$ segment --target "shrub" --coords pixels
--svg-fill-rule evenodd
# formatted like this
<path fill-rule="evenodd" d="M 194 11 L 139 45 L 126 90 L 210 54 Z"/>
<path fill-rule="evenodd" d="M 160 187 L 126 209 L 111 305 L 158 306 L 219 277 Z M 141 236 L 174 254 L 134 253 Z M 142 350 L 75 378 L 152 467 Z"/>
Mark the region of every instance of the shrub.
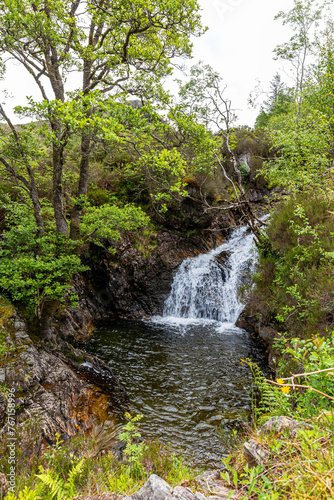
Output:
<path fill-rule="evenodd" d="M 307 337 L 318 332 L 325 334 L 334 317 L 334 299 L 332 291 L 334 286 L 334 239 L 334 218 L 331 212 L 334 211 L 334 203 L 319 194 L 306 192 L 290 199 L 280 205 L 273 215 L 266 231 L 269 247 L 261 250 L 259 270 L 254 278 L 255 286 L 250 293 L 250 303 L 262 316 L 266 321 L 275 322 L 277 327 L 281 331 L 289 331 L 292 336 L 297 336 Z"/>

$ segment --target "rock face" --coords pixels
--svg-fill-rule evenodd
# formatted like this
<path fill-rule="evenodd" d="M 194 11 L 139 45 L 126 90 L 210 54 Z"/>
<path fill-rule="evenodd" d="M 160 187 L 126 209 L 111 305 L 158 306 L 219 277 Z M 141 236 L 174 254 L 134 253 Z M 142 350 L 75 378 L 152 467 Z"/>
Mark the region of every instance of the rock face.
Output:
<path fill-rule="evenodd" d="M 90 250 L 90 256 L 87 261 L 90 269 L 84 276 L 85 282 L 84 288 L 79 285 L 79 292 L 84 289 L 85 297 L 86 302 L 95 317 L 113 315 L 118 317 L 137 318 L 154 315 L 161 314 L 165 300 L 169 294 L 173 278 L 178 267 L 185 258 L 195 256 L 201 253 L 205 253 L 221 244 L 228 235 L 235 220 L 230 216 L 220 223 L 225 227 L 221 227 L 217 233 L 208 233 L 204 236 L 198 235 L 189 239 L 179 234 L 165 231 L 157 235 L 157 247 L 149 256 L 145 256 L 137 250 L 130 241 L 124 239 L 118 244 L 115 255 L 107 254 L 103 248 L 94 246 Z"/>
<path fill-rule="evenodd" d="M 256 311 L 250 310 L 246 308 L 241 314 L 236 324 L 237 326 L 246 330 L 251 334 L 251 336 L 262 343 L 267 349 L 269 365 L 272 371 L 275 372 L 277 363 L 277 356 L 273 348 L 273 343 L 278 337 L 278 333 L 274 326 L 274 325 L 265 323 L 260 319 L 257 318 Z"/>
<path fill-rule="evenodd" d="M 7 356 L 1 363 L 1 369 L 4 374 L 7 387 L 15 389 L 16 420 L 19 425 L 35 417 L 39 424 L 40 430 L 36 430 L 37 448 L 44 442 L 49 443 L 53 442 L 55 433 L 59 433 L 62 439 L 90 429 L 95 424 L 104 419 L 109 406 L 120 408 L 127 406 L 127 397 L 124 389 L 106 364 L 94 357 L 74 348 L 65 342 L 57 345 L 43 343 L 41 340 L 33 342 L 27 332 L 27 327 L 15 311 L 5 324 L 6 342 L 10 349 Z M 2 424 L 2 431 L 6 433 L 6 405 L 2 404 L 4 397 L 2 394 L 0 401 L 0 420 Z"/>

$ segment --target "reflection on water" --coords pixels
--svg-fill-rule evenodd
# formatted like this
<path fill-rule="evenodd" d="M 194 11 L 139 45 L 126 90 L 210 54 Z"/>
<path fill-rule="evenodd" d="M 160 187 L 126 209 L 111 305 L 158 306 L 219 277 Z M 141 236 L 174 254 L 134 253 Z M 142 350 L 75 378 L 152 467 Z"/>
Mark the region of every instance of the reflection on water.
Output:
<path fill-rule="evenodd" d="M 164 443 L 171 443 L 171 450 L 177 450 L 181 446 L 194 457 L 194 462 L 200 465 L 208 464 L 217 466 L 226 451 L 222 441 L 217 432 L 217 428 L 228 429 L 240 422 L 250 410 L 249 392 L 251 383 L 251 375 L 248 367 L 241 365 L 240 359 L 249 357 L 255 361 L 262 362 L 264 355 L 256 346 L 247 333 L 231 324 L 223 324 L 208 320 L 175 322 L 157 318 L 151 322 L 116 321 L 100 327 L 85 347 L 87 351 L 98 356 L 106 361 L 125 387 L 129 395 L 132 413 L 140 413 L 144 415 L 141 426 L 141 433 L 144 438 L 158 438 Z M 111 437 L 116 436 L 124 422 L 121 416 L 117 416 L 117 425 L 112 424 L 102 431 Z"/>

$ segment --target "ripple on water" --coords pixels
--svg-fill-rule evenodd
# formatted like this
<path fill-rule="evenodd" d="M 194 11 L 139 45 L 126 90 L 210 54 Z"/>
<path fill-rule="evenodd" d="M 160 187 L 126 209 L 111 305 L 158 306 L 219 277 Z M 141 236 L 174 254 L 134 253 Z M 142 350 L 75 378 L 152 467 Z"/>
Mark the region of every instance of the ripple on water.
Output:
<path fill-rule="evenodd" d="M 231 426 L 241 421 L 250 409 L 249 393 L 251 381 L 251 376 L 247 367 L 241 365 L 240 358 L 249 357 L 260 363 L 263 355 L 244 330 L 210 321 L 187 322 L 180 325 L 156 319 L 152 322 L 137 322 L 117 321 L 100 327 L 85 347 L 89 352 L 97 355 L 108 363 L 126 388 L 130 399 L 132 412 L 145 414 L 141 426 L 141 432 L 144 438 L 158 438 L 165 443 L 170 443 L 172 450 L 179 450 L 180 445 L 192 456 L 197 464 L 217 466 L 226 452 L 223 442 L 217 429 L 227 426 L 230 434 Z M 118 414 L 116 427 L 110 425 L 109 434 L 114 438 L 124 421 Z M 103 433 L 104 439 L 108 434 L 108 429 Z"/>

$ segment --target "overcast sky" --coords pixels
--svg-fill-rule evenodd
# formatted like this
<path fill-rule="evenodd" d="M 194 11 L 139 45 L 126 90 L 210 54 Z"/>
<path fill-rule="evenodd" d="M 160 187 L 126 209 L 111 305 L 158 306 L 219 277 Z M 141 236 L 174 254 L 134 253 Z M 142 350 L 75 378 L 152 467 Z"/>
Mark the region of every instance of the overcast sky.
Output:
<path fill-rule="evenodd" d="M 214 67 L 222 76 L 227 85 L 226 95 L 232 100 L 233 107 L 238 109 L 237 113 L 240 124 L 254 125 L 258 110 L 250 109 L 247 102 L 250 93 L 257 84 L 257 80 L 261 81 L 263 88 L 266 88 L 274 75 L 281 70 L 282 63 L 273 60 L 273 50 L 277 44 L 283 43 L 289 39 L 290 33 L 279 20 L 275 21 L 274 17 L 280 10 L 287 11 L 293 7 L 293 0 L 199 0 L 203 10 L 203 22 L 209 27 L 209 31 L 199 39 L 195 40 L 194 55 L 196 59 L 202 60 Z"/>
<path fill-rule="evenodd" d="M 233 107 L 238 109 L 239 124 L 253 125 L 258 111 L 253 109 L 249 109 L 247 102 L 249 94 L 255 87 L 258 78 L 265 89 L 274 75 L 281 67 L 281 63 L 273 61 L 273 49 L 277 44 L 285 42 L 289 37 L 289 33 L 282 25 L 280 21 L 273 21 L 279 10 L 289 10 L 293 5 L 293 0 L 199 0 L 203 9 L 203 23 L 209 27 L 209 31 L 205 35 L 194 41 L 194 62 L 201 60 L 209 64 L 222 75 L 227 85 L 226 95 L 232 100 Z M 10 105 L 25 104 L 25 96 L 30 95 L 37 97 L 34 84 L 30 77 L 14 63 L 8 71 L 5 84 L 1 84 L 0 88 L 6 88 L 13 96 Z"/>

